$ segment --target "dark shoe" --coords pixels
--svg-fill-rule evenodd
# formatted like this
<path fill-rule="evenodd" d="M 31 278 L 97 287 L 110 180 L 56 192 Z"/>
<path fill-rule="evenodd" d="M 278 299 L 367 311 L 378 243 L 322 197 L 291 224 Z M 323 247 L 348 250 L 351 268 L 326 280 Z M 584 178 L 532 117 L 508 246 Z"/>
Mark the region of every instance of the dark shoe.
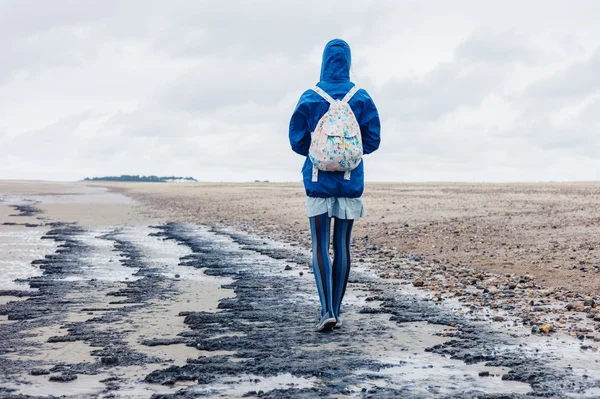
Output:
<path fill-rule="evenodd" d="M 321 317 L 321 318 L 315 329 L 318 332 L 328 332 L 332 330 L 336 324 L 336 320 L 335 316 L 330 313 L 328 313 Z"/>

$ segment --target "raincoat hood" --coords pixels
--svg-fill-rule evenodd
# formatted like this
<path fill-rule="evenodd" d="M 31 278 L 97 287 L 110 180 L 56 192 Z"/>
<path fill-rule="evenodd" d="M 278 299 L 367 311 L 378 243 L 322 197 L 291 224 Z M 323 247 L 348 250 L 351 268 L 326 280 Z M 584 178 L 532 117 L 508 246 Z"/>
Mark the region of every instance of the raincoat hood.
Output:
<path fill-rule="evenodd" d="M 321 71 L 320 80 L 324 82 L 346 82 L 350 81 L 351 51 L 349 45 L 344 41 L 340 39 L 334 39 L 327 43 L 324 50 Z"/>

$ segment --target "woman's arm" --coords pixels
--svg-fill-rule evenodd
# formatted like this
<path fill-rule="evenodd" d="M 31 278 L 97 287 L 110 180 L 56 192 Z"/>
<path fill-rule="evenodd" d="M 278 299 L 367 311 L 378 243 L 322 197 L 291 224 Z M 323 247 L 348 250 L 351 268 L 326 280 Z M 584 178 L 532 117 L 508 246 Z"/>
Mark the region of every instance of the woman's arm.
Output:
<path fill-rule="evenodd" d="M 310 132 L 308 126 L 309 108 L 304 100 L 305 93 L 300 99 L 291 118 L 289 128 L 289 139 L 292 150 L 300 155 L 308 156 L 308 153 L 311 141 Z"/>
<path fill-rule="evenodd" d="M 359 123 L 360 127 L 363 144 L 363 154 L 370 154 L 378 149 L 381 141 L 380 134 L 381 127 L 379 115 L 376 107 L 370 96 L 365 92 L 367 98 L 365 102 L 365 106 L 361 116 L 361 123 Z"/>

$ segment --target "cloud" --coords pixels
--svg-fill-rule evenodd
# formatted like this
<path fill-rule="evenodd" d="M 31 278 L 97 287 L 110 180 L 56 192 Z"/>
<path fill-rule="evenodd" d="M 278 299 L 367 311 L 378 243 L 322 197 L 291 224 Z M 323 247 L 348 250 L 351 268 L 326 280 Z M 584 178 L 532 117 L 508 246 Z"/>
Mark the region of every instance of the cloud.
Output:
<path fill-rule="evenodd" d="M 550 76 L 539 81 L 531 85 L 527 93 L 528 96 L 536 98 L 565 99 L 576 99 L 591 94 L 600 93 L 600 75 L 598 72 L 600 69 L 600 47 L 598 47 L 590 58 L 584 61 L 576 62 Z"/>
<path fill-rule="evenodd" d="M 600 76 L 599 6 L 591 0 L 566 14 L 560 1 L 505 2 L 497 5 L 468 0 L 452 2 L 338 1 L 271 2 L 266 0 L 221 2 L 201 1 L 54 1 L 51 6 L 40 6 L 38 1 L 0 1 L 0 160 L 0 178 L 78 179 L 86 176 L 125 173 L 192 175 L 202 180 L 297 180 L 303 159 L 290 151 L 287 136 L 289 118 L 301 93 L 318 80 L 323 45 L 333 37 L 347 38 L 353 50 L 353 80 L 370 92 L 379 108 L 383 126 L 381 150 L 366 158 L 367 180 L 438 180 L 505 181 L 600 179 Z"/>

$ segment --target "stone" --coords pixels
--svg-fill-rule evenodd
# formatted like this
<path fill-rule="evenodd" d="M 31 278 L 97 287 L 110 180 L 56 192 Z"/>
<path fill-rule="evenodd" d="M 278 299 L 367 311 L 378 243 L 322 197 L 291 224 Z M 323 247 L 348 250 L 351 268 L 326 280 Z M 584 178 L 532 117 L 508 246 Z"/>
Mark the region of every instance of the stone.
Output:
<path fill-rule="evenodd" d="M 78 378 L 76 374 L 62 374 L 60 375 L 55 375 L 50 377 L 48 381 L 57 382 L 69 382 L 74 380 Z"/>
<path fill-rule="evenodd" d="M 101 359 L 101 363 L 104 365 L 114 365 L 118 364 L 118 358 L 113 356 L 108 356 L 106 357 L 102 357 Z"/>
<path fill-rule="evenodd" d="M 547 334 L 551 333 L 554 329 L 554 328 L 553 324 L 546 324 L 542 326 L 539 329 L 540 332 Z"/>
<path fill-rule="evenodd" d="M 413 281 L 413 286 L 418 287 L 422 287 L 424 286 L 424 282 L 421 280 L 417 280 Z"/>

